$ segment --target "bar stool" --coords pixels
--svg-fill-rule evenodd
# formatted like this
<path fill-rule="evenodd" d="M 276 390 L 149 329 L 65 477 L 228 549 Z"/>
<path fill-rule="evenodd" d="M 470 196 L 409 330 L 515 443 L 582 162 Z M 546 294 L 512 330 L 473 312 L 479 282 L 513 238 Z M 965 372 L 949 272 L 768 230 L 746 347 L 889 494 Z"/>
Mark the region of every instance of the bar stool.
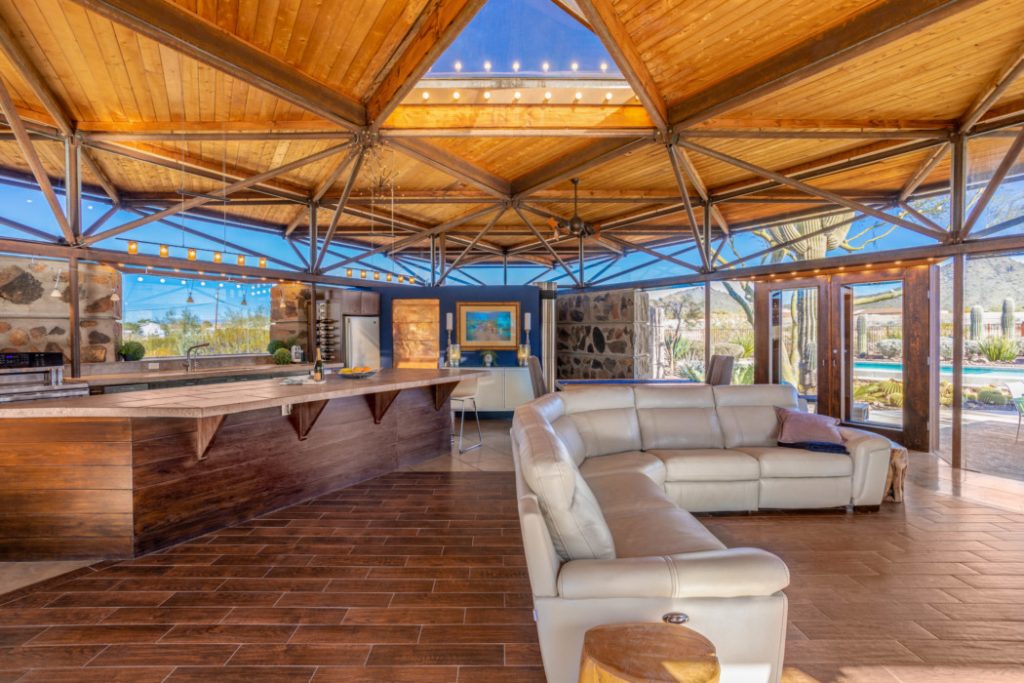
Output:
<path fill-rule="evenodd" d="M 454 390 L 450 398 L 452 412 L 458 411 L 460 415 L 460 423 L 458 439 L 458 452 L 461 454 L 480 447 L 483 442 L 477 400 L 480 384 L 485 384 L 491 379 L 488 375 L 485 380 L 475 376 L 461 381 Z M 464 432 L 465 414 L 470 403 L 475 416 L 478 435 L 478 441 L 468 447 L 464 447 Z"/>

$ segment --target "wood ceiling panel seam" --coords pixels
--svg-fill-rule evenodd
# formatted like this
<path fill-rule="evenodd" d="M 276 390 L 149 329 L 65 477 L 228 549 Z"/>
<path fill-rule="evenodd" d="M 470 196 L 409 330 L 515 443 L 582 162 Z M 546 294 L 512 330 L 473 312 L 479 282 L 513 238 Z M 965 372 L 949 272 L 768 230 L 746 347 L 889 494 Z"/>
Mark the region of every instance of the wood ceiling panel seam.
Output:
<path fill-rule="evenodd" d="M 413 24 L 418 13 L 424 10 L 424 5 L 421 1 L 416 3 L 392 0 L 386 6 L 394 8 L 389 12 L 381 12 L 375 25 L 383 35 L 376 53 L 364 52 L 351 62 L 344 75 L 344 81 L 350 84 L 351 89 L 362 101 L 369 96 L 372 84 L 378 72 L 382 70 L 388 62 L 389 58 L 401 43 L 403 31 L 399 27 L 408 27 Z M 371 64 L 376 64 L 376 69 L 370 68 Z"/>
<path fill-rule="evenodd" d="M 345 23 L 347 30 L 345 38 L 339 41 L 337 54 L 332 62 L 332 80 L 343 86 L 356 99 L 361 101 L 364 94 L 353 89 L 345 77 L 345 74 L 359 54 L 364 50 L 373 51 L 375 47 L 366 45 L 369 31 L 377 15 L 371 17 L 368 12 L 361 11 Z M 363 9 L 367 7 L 369 3 L 363 3 Z"/>
<path fill-rule="evenodd" d="M 108 117 L 117 120 L 139 118 L 139 113 L 132 89 L 132 84 L 127 75 L 124 59 L 110 23 L 101 20 L 94 24 L 93 19 L 78 8 L 68 8 L 82 13 L 82 18 L 90 30 L 84 30 L 80 25 L 77 31 L 65 12 L 55 13 L 47 19 L 50 27 L 63 29 L 62 48 L 67 49 L 76 45 L 78 51 L 74 56 L 79 69 L 83 69 L 88 65 L 95 69 L 103 69 L 94 75 L 91 94 L 103 97 L 106 101 Z M 103 31 L 108 36 L 104 41 L 97 37 L 97 31 Z M 111 103 L 116 107 L 110 111 Z"/>
<path fill-rule="evenodd" d="M 325 15 L 329 16 L 332 8 L 337 6 L 337 2 L 330 0 L 301 0 L 291 35 L 281 58 L 287 63 L 298 69 L 308 73 L 308 68 L 305 64 L 304 59 L 315 35 L 323 33 L 330 24 Z"/>

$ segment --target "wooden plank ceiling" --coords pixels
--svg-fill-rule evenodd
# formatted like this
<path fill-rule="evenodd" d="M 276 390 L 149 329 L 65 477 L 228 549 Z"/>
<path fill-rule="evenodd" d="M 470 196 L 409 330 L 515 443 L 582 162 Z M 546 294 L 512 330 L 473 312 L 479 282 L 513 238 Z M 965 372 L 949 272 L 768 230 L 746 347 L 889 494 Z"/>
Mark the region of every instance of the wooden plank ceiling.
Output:
<path fill-rule="evenodd" d="M 814 187 L 864 199 L 898 195 L 1020 52 L 1024 41 L 1024 0 L 761 0 L 739 3 L 633 0 L 581 4 L 580 20 L 594 21 L 637 97 L 615 105 L 489 104 L 478 86 L 459 101 L 427 102 L 410 94 L 430 64 L 484 3 L 462 0 L 19 0 L 0 0 L 0 18 L 25 60 L 5 48 L 0 56 L 0 77 L 22 118 L 36 129 L 61 126 L 27 73 L 34 69 L 84 141 L 94 164 L 83 167 L 83 179 L 93 192 L 106 176 L 125 200 L 168 206 L 186 193 L 206 193 L 357 137 L 352 149 L 368 143 L 335 239 L 371 248 L 451 222 L 449 260 L 495 216 L 487 207 L 507 209 L 477 246 L 481 258 L 500 262 L 502 249 L 514 249 L 514 258 L 542 261 L 550 256 L 513 208 L 518 205 L 544 238 L 555 237 L 550 216 L 571 216 L 572 178 L 580 177 L 581 216 L 599 226 L 642 216 L 635 226 L 616 228 L 615 236 L 640 243 L 690 231 L 666 142 L 678 135 L 768 170 L 805 176 Z M 279 198 L 322 199 L 316 218 L 322 236 L 357 164 L 340 153 L 293 170 L 235 196 L 240 202 L 215 209 L 304 239 L 310 232 L 307 205 Z M 749 192 L 764 202 L 722 203 L 715 230 L 728 223 L 746 225 L 822 205 L 798 190 L 774 186 L 747 169 L 691 151 L 684 186 L 698 206 L 704 189 L 713 197 Z M 996 137 L 971 142 L 971 177 L 990 175 L 1010 143 Z M 999 92 L 981 122 L 1019 117 L 1024 109 L 1024 77 Z M 65 156 L 58 137 L 35 143 L 45 171 L 60 184 Z M 0 139 L 0 169 L 22 178 L 31 170 L 10 135 Z M 922 189 L 949 184 L 949 152 L 921 180 Z M 554 242 L 567 259 L 576 252 L 573 241 Z M 642 217 L 675 205 L 674 214 Z M 426 237 L 410 249 L 423 250 Z"/>

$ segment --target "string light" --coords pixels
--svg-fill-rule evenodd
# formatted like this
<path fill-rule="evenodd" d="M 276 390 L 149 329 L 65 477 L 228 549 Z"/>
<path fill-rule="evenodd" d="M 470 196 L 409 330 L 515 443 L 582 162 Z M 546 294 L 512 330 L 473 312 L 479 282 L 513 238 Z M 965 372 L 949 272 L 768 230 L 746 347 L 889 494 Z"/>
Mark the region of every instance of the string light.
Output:
<path fill-rule="evenodd" d="M 263 256 L 262 255 L 259 259 L 259 267 L 264 269 L 267 265 L 267 258 Z"/>
<path fill-rule="evenodd" d="M 168 257 L 169 253 L 169 247 L 165 244 L 161 244 L 159 247 L 159 255 L 162 257 Z"/>
<path fill-rule="evenodd" d="M 245 266 L 246 262 L 246 257 L 243 255 L 239 254 L 237 257 L 237 265 L 240 266 Z"/>
<path fill-rule="evenodd" d="M 600 65 L 600 70 L 603 72 L 607 72 L 608 68 L 608 64 L 605 62 L 601 62 Z"/>
<path fill-rule="evenodd" d="M 491 98 L 491 92 L 489 91 L 484 91 L 483 96 L 484 100 L 490 100 Z"/>
<path fill-rule="evenodd" d="M 215 263 L 220 264 L 222 261 L 222 253 L 218 251 L 214 251 L 213 254 L 212 261 Z"/>
<path fill-rule="evenodd" d="M 610 102 L 611 101 L 613 97 L 613 93 L 611 92 L 606 92 L 604 98 L 606 102 Z"/>
<path fill-rule="evenodd" d="M 347 277 L 351 278 L 353 275 L 353 269 L 349 268 L 346 271 L 346 277 Z"/>
<path fill-rule="evenodd" d="M 392 273 L 387 273 L 386 278 L 387 282 L 391 282 L 393 278 L 393 277 Z"/>
<path fill-rule="evenodd" d="M 188 248 L 187 253 L 187 259 L 194 262 L 197 258 L 197 250 L 194 248 Z"/>
<path fill-rule="evenodd" d="M 520 69 L 520 62 L 517 60 L 512 62 L 512 68 L 514 72 L 518 72 Z"/>
<path fill-rule="evenodd" d="M 548 91 L 544 93 L 544 98 L 545 102 L 550 101 L 552 97 L 552 92 Z"/>
<path fill-rule="evenodd" d="M 164 284 L 166 283 L 166 279 L 164 278 L 160 278 L 159 281 L 160 284 Z"/>
<path fill-rule="evenodd" d="M 582 98 L 582 93 L 578 91 L 574 94 L 574 101 L 580 101 Z"/>
<path fill-rule="evenodd" d="M 398 278 L 398 282 L 400 283 L 404 283 L 405 279 L 406 278 L 402 275 L 399 275 Z"/>
<path fill-rule="evenodd" d="M 367 271 L 365 270 L 361 270 L 360 273 L 360 278 L 365 279 L 367 276 Z"/>
<path fill-rule="evenodd" d="M 138 242 L 134 241 L 129 241 L 127 245 L 127 253 L 133 255 L 137 254 L 139 249 Z"/>
<path fill-rule="evenodd" d="M 373 279 L 379 281 L 380 279 L 380 273 L 378 272 L 373 272 Z"/>
<path fill-rule="evenodd" d="M 521 99 L 521 92 L 519 91 L 515 91 L 513 95 L 513 99 L 517 102 Z"/>
<path fill-rule="evenodd" d="M 138 282 L 143 282 L 144 280 L 143 276 L 138 276 L 137 279 Z"/>
<path fill-rule="evenodd" d="M 490 61 L 488 60 L 489 61 L 484 61 L 483 65 L 485 72 L 490 72 L 492 65 Z M 514 69 L 518 63 L 517 61 L 515 64 L 514 62 Z"/>
<path fill-rule="evenodd" d="M 408 280 L 409 284 L 415 284 L 415 280 L 414 276 L 410 276 L 412 275 L 408 276 Z"/>
<path fill-rule="evenodd" d="M 454 68 L 456 72 L 461 72 L 462 68 L 462 64 L 461 61 L 456 61 L 454 64 Z"/>
<path fill-rule="evenodd" d="M 457 101 L 459 100 L 461 96 L 459 91 L 454 91 L 452 94 L 452 99 Z"/>
<path fill-rule="evenodd" d="M 546 61 L 542 63 L 542 69 L 545 73 L 549 71 L 550 66 L 548 62 Z"/>
<path fill-rule="evenodd" d="M 579 67 L 579 66 L 578 62 L 573 61 L 570 66 L 571 70 L 574 72 L 578 71 Z"/>
<path fill-rule="evenodd" d="M 429 100 L 430 95 L 428 91 L 424 91 L 422 94 L 422 99 L 425 101 Z"/>

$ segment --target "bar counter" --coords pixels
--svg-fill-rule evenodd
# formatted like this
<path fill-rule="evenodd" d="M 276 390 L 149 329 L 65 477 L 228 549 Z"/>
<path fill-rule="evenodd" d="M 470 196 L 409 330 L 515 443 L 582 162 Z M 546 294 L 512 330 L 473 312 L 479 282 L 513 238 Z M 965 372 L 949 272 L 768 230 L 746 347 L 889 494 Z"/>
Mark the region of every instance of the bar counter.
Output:
<path fill-rule="evenodd" d="M 0 560 L 83 559 L 122 559 L 174 544 L 450 451 L 451 420 L 447 400 L 459 380 L 478 373 L 465 370 L 404 369 L 383 371 L 368 379 L 347 379 L 331 374 L 324 384 L 283 385 L 280 378 L 0 405 Z"/>

